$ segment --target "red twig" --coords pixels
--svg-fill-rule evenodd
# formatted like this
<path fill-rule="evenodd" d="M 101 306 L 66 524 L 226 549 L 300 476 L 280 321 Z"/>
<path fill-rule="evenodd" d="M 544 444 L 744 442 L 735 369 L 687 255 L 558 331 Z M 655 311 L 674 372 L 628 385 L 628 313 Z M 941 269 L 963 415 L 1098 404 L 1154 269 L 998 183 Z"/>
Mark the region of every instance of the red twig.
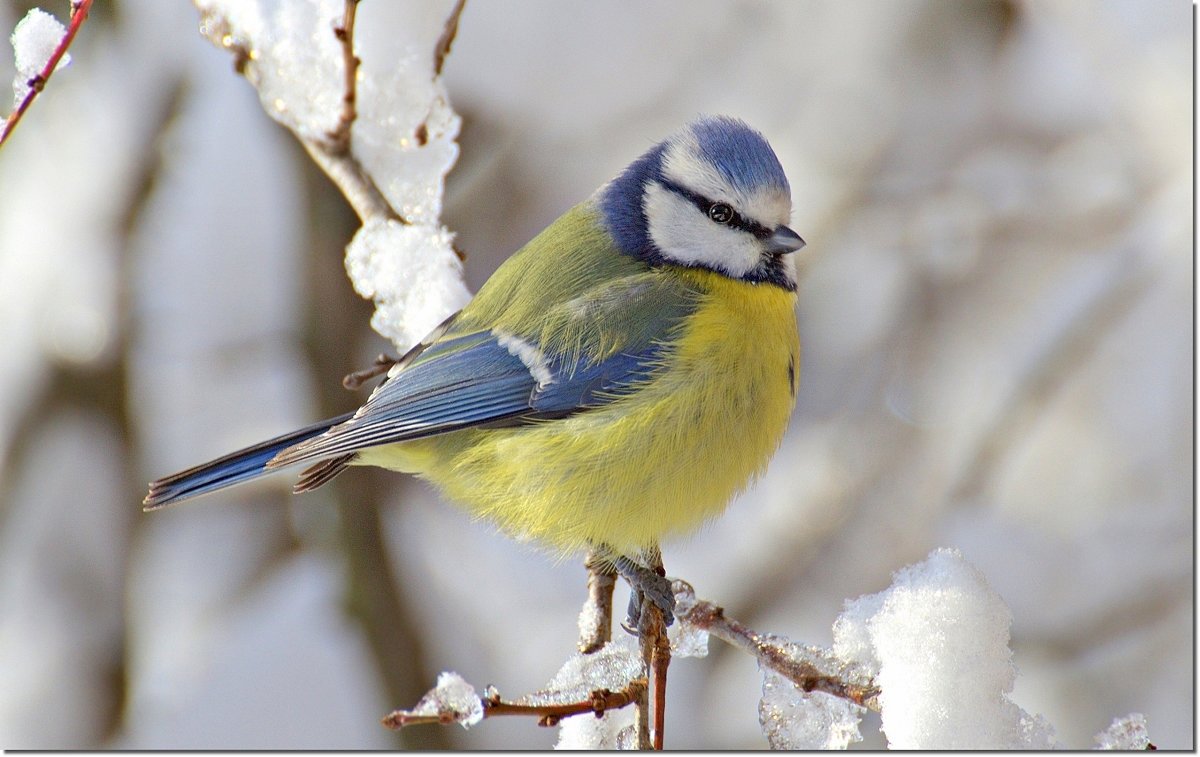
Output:
<path fill-rule="evenodd" d="M 639 616 L 638 633 L 643 662 L 651 683 L 650 691 L 653 695 L 639 703 L 640 721 L 638 727 L 639 748 L 660 751 L 664 749 L 667 672 L 670 661 L 670 643 L 667 636 L 665 619 L 662 611 L 649 596 L 644 596 Z M 646 565 L 661 576 L 665 575 L 660 552 L 656 546 L 646 552 Z"/>
<path fill-rule="evenodd" d="M 71 0 L 70 21 L 65 34 L 41 71 L 28 82 L 30 89 L 16 109 L 9 114 L 0 133 L 0 146 L 3 145 L 33 101 L 43 89 L 70 46 L 78 30 L 88 16 L 92 0 Z"/>
<path fill-rule="evenodd" d="M 654 681 L 652 705 L 653 709 L 653 748 L 658 751 L 664 750 L 667 673 L 671 658 L 670 645 L 666 632 L 666 628 L 660 619 L 658 623 L 657 633 L 653 637 L 653 647 L 650 670 Z"/>

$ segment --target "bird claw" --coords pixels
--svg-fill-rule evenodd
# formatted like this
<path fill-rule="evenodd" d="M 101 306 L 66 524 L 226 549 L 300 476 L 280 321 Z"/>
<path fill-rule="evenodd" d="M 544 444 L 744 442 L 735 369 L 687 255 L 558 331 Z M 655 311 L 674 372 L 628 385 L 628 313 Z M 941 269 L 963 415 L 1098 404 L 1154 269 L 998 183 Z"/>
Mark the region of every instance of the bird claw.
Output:
<path fill-rule="evenodd" d="M 623 556 L 618 556 L 614 562 L 616 569 L 630 584 L 632 591 L 627 611 L 626 627 L 630 630 L 639 628 L 643 602 L 647 597 L 662 613 L 665 626 L 670 626 L 674 621 L 675 600 L 670 579 Z"/>

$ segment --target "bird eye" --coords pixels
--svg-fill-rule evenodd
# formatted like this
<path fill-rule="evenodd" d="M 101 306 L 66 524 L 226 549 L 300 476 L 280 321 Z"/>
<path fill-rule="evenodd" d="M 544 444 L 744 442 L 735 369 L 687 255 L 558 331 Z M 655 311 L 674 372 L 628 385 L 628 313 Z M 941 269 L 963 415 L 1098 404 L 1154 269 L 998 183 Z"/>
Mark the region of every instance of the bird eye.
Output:
<path fill-rule="evenodd" d="M 709 206 L 708 213 L 709 218 L 715 222 L 722 224 L 727 224 L 734 220 L 736 214 L 732 208 L 727 204 L 718 202 Z"/>

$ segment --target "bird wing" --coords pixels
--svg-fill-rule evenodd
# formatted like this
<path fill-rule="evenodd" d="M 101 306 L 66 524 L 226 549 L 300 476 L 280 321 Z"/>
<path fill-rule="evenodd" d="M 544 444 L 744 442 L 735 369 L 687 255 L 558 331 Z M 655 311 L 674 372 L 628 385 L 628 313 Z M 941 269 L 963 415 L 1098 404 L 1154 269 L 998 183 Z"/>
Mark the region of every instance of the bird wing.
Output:
<path fill-rule="evenodd" d="M 687 293 L 674 283 L 648 273 L 596 287 L 585 296 L 551 306 L 537 333 L 514 333 L 501 326 L 480 330 L 466 313 L 410 361 L 400 363 L 352 418 L 321 435 L 284 450 L 267 464 L 272 468 L 350 453 L 371 447 L 420 438 L 470 427 L 514 425 L 563 417 L 605 405 L 631 392 L 662 368 L 672 331 L 692 305 Z"/>

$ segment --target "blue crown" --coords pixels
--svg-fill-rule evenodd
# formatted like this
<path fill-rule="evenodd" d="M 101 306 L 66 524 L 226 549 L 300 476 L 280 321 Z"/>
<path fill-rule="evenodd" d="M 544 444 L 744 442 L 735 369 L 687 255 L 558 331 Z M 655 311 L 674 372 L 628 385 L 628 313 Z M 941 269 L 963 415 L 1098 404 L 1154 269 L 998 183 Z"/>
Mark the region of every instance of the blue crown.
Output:
<path fill-rule="evenodd" d="M 598 200 L 603 222 L 621 250 L 652 263 L 661 261 L 661 255 L 650 238 L 642 200 L 648 182 L 662 179 L 663 156 L 671 146 L 690 133 L 698 145 L 698 157 L 713 166 L 736 190 L 747 193 L 766 187 L 790 195 L 790 187 L 779 160 L 764 137 L 741 120 L 725 116 L 703 116 L 685 126 L 683 130 L 656 145 L 628 166 L 602 190 Z"/>

